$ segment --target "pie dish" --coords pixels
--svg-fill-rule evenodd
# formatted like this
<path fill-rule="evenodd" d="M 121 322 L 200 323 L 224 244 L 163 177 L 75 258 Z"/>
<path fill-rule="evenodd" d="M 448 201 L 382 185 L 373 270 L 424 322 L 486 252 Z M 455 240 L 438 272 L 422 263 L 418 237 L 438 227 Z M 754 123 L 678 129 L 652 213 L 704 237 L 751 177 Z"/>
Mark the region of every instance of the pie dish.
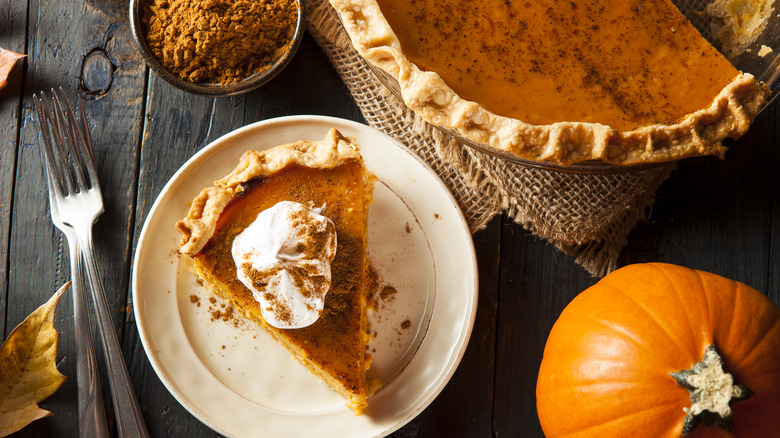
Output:
<path fill-rule="evenodd" d="M 330 0 L 358 52 L 368 61 L 397 80 L 406 105 L 431 124 L 455 130 L 465 138 L 527 159 L 567 165 L 592 160 L 623 165 L 669 161 L 697 155 L 724 155 L 723 139 L 744 134 L 770 92 L 749 74 L 740 72 L 715 50 L 668 0 L 633 2 L 612 1 L 530 2 L 494 0 L 459 2 L 444 0 Z"/>
<path fill-rule="evenodd" d="M 371 202 L 374 177 L 366 170 L 356 142 L 332 129 L 323 140 L 288 143 L 267 150 L 246 152 L 232 172 L 205 189 L 193 200 L 187 216 L 175 224 L 182 234 L 180 252 L 191 259 L 196 273 L 213 292 L 228 302 L 243 316 L 259 325 L 313 373 L 342 395 L 356 415 L 361 415 L 369 396 L 381 385 L 378 379 L 367 380 L 366 375 L 372 359 L 365 349 L 370 337 L 367 326 L 368 263 L 366 255 L 366 222 L 368 206 Z M 331 220 L 335 227 L 338 243 L 331 267 L 332 284 L 325 297 L 324 310 L 313 324 L 301 328 L 283 329 L 269 324 L 252 292 L 237 278 L 236 265 L 231 250 L 235 238 L 263 212 L 283 201 L 289 201 L 313 207 L 320 206 L 319 214 Z"/>

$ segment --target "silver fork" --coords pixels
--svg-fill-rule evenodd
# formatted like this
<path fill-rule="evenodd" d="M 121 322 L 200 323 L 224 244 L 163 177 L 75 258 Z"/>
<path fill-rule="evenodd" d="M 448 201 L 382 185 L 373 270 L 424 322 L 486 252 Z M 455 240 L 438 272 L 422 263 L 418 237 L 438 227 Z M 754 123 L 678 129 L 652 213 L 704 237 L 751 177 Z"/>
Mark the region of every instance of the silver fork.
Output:
<path fill-rule="evenodd" d="M 71 273 L 75 328 L 76 332 L 79 432 L 80 437 L 108 437 L 108 433 L 92 341 L 86 297 L 83 290 L 84 284 L 82 261 L 82 255 L 74 229 L 64 223 L 60 217 L 54 182 L 59 180 L 51 138 L 50 129 L 54 128 L 47 102 L 34 94 L 33 98 L 39 119 L 39 128 L 43 139 L 42 146 L 44 154 L 51 215 L 53 224 L 64 233 L 68 242 Z"/>
<path fill-rule="evenodd" d="M 91 141 L 82 103 L 79 99 L 81 117 L 78 123 L 66 96 L 61 90 L 52 91 L 51 109 L 43 92 L 40 99 L 34 98 L 38 112 L 44 141 L 52 217 L 68 238 L 75 237 L 77 248 L 70 253 L 80 253 L 79 259 L 83 259 L 98 324 L 98 329 L 107 361 L 107 368 L 119 437 L 149 437 L 140 408 L 136 400 L 110 315 L 103 286 L 94 257 L 92 226 L 104 209 L 102 196 L 92 151 Z"/>

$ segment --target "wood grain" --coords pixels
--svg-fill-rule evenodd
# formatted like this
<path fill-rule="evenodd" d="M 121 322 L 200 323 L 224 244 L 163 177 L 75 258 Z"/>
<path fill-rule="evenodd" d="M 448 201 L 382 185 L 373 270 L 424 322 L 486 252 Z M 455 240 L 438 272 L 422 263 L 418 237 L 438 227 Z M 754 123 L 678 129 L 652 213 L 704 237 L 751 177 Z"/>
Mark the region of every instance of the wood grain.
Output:
<path fill-rule="evenodd" d="M 777 292 L 770 289 L 769 279 L 777 274 L 777 264 L 771 263 L 773 256 L 771 242 L 778 229 L 777 216 L 773 214 L 777 207 L 778 174 L 776 168 L 777 126 L 777 103 L 759 115 L 750 131 L 737 141 L 725 142 L 730 148 L 724 161 L 709 157 L 686 160 L 678 164 L 678 169 L 661 187 L 656 196 L 657 200 L 647 219 L 639 223 L 631 235 L 622 256 L 622 264 L 656 261 L 674 263 L 715 273 L 747 284 L 772 296 L 778 302 Z"/>
<path fill-rule="evenodd" d="M 62 85 L 71 100 L 81 94 L 89 121 L 107 209 L 95 227 L 99 264 L 130 373 L 152 436 L 212 437 L 217 434 L 192 416 L 166 389 L 150 365 L 138 335 L 133 314 L 130 278 L 133 253 L 149 209 L 167 181 L 187 159 L 218 137 L 247 124 L 274 117 L 298 114 L 319 114 L 364 121 L 347 90 L 319 48 L 308 35 L 288 68 L 264 87 L 245 95 L 219 99 L 197 96 L 179 91 L 147 71 L 129 36 L 125 1 L 47 2 L 38 0 L 7 0 L 0 5 L 0 46 L 29 54 L 25 67 L 15 69 L 8 88 L 0 91 L 0 145 L 0 200 L 0 305 L 0 331 L 4 336 L 69 278 L 67 247 L 51 223 L 38 145 L 37 120 L 31 105 L 31 93 Z M 473 237 L 479 265 L 479 305 L 469 346 L 451 380 L 432 404 L 393 437 L 452 436 L 543 437 L 535 409 L 535 382 L 546 338 L 559 313 L 578 293 L 597 281 L 569 258 L 505 218 L 497 218 Z M 747 283 L 780 303 L 780 194 L 778 106 L 774 104 L 760 115 L 744 138 L 726 143 L 731 147 L 724 161 L 711 158 L 686 159 L 662 186 L 646 219 L 636 226 L 621 257 L 621 264 L 662 260 L 709 271 Z M 60 335 L 59 369 L 71 379 L 41 405 L 55 415 L 36 422 L 13 436 L 22 437 L 64 437 L 77 436 L 75 364 L 71 301 L 62 299 L 55 323 Z M 111 403 L 104 383 L 105 401 Z"/>
<path fill-rule="evenodd" d="M 9 261 L 9 315 L 20 318 L 29 313 L 53 293 L 53 287 L 70 279 L 68 256 L 61 234 L 51 225 L 48 213 L 48 201 L 38 148 L 37 119 L 32 113 L 30 94 L 62 86 L 74 106 L 77 93 L 85 98 L 84 105 L 92 136 L 97 165 L 105 196 L 105 210 L 95 228 L 96 254 L 114 321 L 119 330 L 123 321 L 120 310 L 126 301 L 127 279 L 131 251 L 130 236 L 137 174 L 136 149 L 140 132 L 141 108 L 145 70 L 129 36 L 122 2 L 87 4 L 30 2 L 30 21 L 27 25 L 29 64 L 25 86 L 24 111 L 14 191 L 13 222 L 27 225 L 13 228 Z M 73 336 L 71 300 L 62 300 L 56 319 L 60 334 L 60 370 L 71 378 L 56 394 L 46 401 L 46 407 L 59 417 L 76 417 L 75 340 Z M 21 436 L 42 436 L 48 424 L 40 421 L 23 430 Z M 64 423 L 58 432 L 66 436 L 77 436 L 76 421 Z M 99 55 L 105 61 L 101 66 L 85 61 L 90 53 Z M 111 410 L 107 382 L 103 386 L 107 410 Z M 88 88 L 100 82 L 104 85 L 98 94 Z M 89 80 L 83 81 L 82 75 L 88 76 Z M 31 266 L 36 275 L 30 276 Z M 105 383 L 106 373 L 101 371 Z"/>
<path fill-rule="evenodd" d="M 496 344 L 496 368 L 493 411 L 494 423 L 494 436 L 543 437 L 536 414 L 535 389 L 538 370 L 547 336 L 553 324 L 562 310 L 574 296 L 596 281 L 583 269 L 546 242 L 526 232 L 517 224 L 505 223 L 502 229 L 501 241 L 498 313 Z"/>
<path fill-rule="evenodd" d="M 0 91 L 0 126 L 0 144 L 5 146 L 0 148 L 0 272 L 7 273 L 11 228 L 11 218 L 17 151 L 19 133 L 22 90 L 26 60 L 19 60 L 9 76 L 7 86 Z M 0 47 L 19 53 L 25 53 L 25 33 L 27 2 L 20 0 L 13 0 L 0 3 L 0 20 L 3 29 L 0 33 Z M 8 277 L 3 274 L 0 278 L 0 334 L 3 340 L 13 327 L 6 328 L 6 301 L 8 290 Z"/>

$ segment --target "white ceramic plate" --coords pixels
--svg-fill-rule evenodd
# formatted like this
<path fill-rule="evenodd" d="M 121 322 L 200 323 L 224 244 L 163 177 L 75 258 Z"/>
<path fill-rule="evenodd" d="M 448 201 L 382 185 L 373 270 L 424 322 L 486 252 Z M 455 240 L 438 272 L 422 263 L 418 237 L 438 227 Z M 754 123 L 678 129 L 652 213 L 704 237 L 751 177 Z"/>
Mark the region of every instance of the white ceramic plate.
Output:
<path fill-rule="evenodd" d="M 341 119 L 315 116 L 297 116 L 261 121 L 225 135 L 198 152 L 172 177 L 151 208 L 136 249 L 132 279 L 134 308 L 140 336 L 154 370 L 176 399 L 196 417 L 222 435 L 239 437 L 296 436 L 347 437 L 383 436 L 401 427 L 427 407 L 451 377 L 465 350 L 474 320 L 477 302 L 477 270 L 473 242 L 462 214 L 444 184 L 417 156 L 387 136 L 367 126 Z M 369 347 L 374 357 L 371 374 L 382 379 L 384 387 L 371 398 L 363 416 L 356 416 L 344 406 L 344 400 L 309 372 L 254 324 L 241 320 L 215 318 L 223 303 L 209 301 L 210 295 L 176 256 L 180 237 L 173 224 L 186 215 L 191 200 L 204 187 L 231 171 L 246 150 L 260 150 L 299 139 L 320 140 L 333 127 L 358 140 L 367 166 L 378 178 L 369 215 L 369 255 L 383 282 L 396 290 L 380 301 L 370 321 L 376 336 Z"/>

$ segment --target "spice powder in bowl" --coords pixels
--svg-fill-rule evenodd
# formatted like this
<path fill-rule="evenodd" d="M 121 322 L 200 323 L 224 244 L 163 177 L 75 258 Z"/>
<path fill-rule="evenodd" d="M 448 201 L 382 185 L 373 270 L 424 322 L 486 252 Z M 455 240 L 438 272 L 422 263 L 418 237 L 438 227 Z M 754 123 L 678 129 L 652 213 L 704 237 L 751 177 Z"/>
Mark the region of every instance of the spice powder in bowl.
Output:
<path fill-rule="evenodd" d="M 299 3 L 294 0 L 148 0 L 142 9 L 145 38 L 149 50 L 160 64 L 171 73 L 186 81 L 198 84 L 233 84 L 272 68 L 277 60 L 288 54 L 301 12 Z"/>

